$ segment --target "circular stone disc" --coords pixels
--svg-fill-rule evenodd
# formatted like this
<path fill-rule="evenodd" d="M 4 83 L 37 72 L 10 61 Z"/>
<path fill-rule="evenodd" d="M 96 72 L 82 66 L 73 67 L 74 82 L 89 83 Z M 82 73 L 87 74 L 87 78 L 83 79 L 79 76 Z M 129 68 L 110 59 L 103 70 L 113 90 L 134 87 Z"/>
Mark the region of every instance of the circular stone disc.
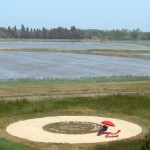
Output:
<path fill-rule="evenodd" d="M 111 118 L 98 117 L 90 116 L 57 116 L 55 117 L 48 117 L 32 119 L 17 122 L 10 125 L 6 128 L 6 131 L 10 134 L 14 136 L 32 141 L 38 142 L 55 143 L 68 143 L 72 144 L 77 143 L 92 143 L 112 141 L 116 140 L 120 140 L 132 137 L 137 135 L 141 133 L 143 129 L 139 126 L 133 123 L 122 120 Z M 106 138 L 105 135 L 97 136 L 97 133 L 81 134 L 63 134 L 48 132 L 43 129 L 43 126 L 48 125 L 46 124 L 68 121 L 70 121 L 89 122 L 98 124 L 104 120 L 108 120 L 112 122 L 117 126 L 113 127 L 109 127 L 107 131 L 115 133 L 117 130 L 121 130 L 118 137 L 112 137 Z"/>

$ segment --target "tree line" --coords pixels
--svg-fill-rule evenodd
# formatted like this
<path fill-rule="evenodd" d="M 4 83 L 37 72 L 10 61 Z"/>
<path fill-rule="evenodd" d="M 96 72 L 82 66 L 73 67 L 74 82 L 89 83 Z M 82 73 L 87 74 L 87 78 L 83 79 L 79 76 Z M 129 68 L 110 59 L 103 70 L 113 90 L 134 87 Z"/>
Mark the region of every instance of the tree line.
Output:
<path fill-rule="evenodd" d="M 16 26 L 12 27 L 9 26 L 8 28 L 0 27 L 0 38 L 21 38 L 26 39 L 24 38 L 33 39 L 94 39 L 103 41 L 104 40 L 150 40 L 150 32 L 143 32 L 139 29 L 130 30 L 126 29 L 118 30 L 107 30 L 89 29 L 79 29 L 74 26 L 71 26 L 70 29 L 65 28 L 61 27 L 49 29 L 44 28 L 44 27 L 41 29 L 25 27 L 24 25 L 21 25 L 21 28 L 19 29 L 18 30 Z"/>

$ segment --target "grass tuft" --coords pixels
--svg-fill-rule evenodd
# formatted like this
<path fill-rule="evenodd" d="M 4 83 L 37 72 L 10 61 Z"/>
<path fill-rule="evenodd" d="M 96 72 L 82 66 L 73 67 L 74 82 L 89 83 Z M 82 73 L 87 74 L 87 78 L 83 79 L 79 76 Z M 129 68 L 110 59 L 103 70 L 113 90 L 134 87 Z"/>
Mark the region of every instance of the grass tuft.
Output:
<path fill-rule="evenodd" d="M 21 144 L 10 141 L 3 138 L 1 138 L 0 141 L 0 150 L 39 150 L 36 148 L 32 148 L 28 146 Z"/>

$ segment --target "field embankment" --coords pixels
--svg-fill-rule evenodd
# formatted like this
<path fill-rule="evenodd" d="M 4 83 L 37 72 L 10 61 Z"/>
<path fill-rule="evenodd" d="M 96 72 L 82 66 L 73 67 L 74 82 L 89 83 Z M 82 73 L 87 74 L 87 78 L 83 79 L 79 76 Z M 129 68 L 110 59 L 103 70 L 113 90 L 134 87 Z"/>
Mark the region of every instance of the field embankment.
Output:
<path fill-rule="evenodd" d="M 123 50 L 107 49 L 101 49 L 85 50 L 63 50 L 47 49 L 20 49 L 4 48 L 0 48 L 0 52 L 5 51 L 5 52 L 7 51 L 24 52 L 42 52 L 59 53 L 73 53 L 78 54 L 95 55 L 108 56 L 117 57 L 121 57 L 132 58 L 146 60 L 150 60 L 150 50 Z"/>

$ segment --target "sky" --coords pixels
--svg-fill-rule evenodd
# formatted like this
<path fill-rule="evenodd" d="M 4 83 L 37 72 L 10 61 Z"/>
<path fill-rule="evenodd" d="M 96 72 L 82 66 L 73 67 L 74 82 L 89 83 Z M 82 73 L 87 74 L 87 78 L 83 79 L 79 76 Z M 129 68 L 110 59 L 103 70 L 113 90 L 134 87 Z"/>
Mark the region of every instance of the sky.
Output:
<path fill-rule="evenodd" d="M 132 30 L 138 28 L 143 31 L 150 31 L 150 0 L 0 0 L 0 27 L 17 26 L 17 28 L 20 28 L 22 24 L 26 27 L 33 28 L 40 28 L 44 27 L 48 29 L 60 27 L 69 28 L 72 26 L 76 26 L 77 28 L 84 29 L 100 29 L 104 30 L 119 29 L 127 29 Z"/>

